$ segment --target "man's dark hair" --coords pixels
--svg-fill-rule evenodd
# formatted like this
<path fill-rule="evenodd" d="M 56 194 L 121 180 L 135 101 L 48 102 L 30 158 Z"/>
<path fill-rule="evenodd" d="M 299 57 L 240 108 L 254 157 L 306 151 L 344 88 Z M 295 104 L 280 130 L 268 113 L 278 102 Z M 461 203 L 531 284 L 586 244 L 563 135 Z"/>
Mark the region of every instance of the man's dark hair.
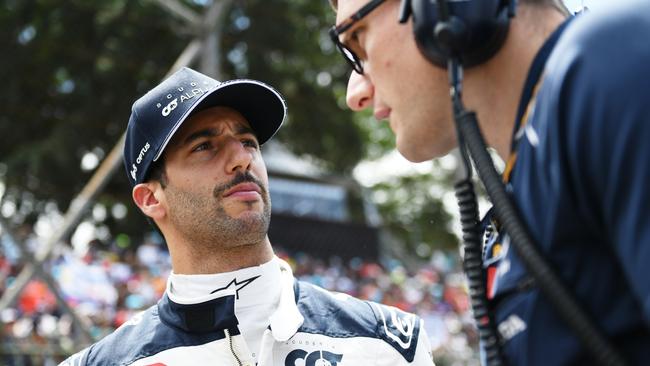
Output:
<path fill-rule="evenodd" d="M 162 156 L 156 161 L 154 161 L 150 167 L 146 177 L 143 182 L 158 181 L 163 189 L 165 189 L 168 183 L 168 179 L 166 173 L 164 156 Z M 147 221 L 156 231 L 163 239 L 165 238 L 163 233 L 154 221 L 154 220 L 147 216 L 145 216 Z"/>
<path fill-rule="evenodd" d="M 152 181 L 156 181 L 160 182 L 162 189 L 166 188 L 168 182 L 166 173 L 165 166 L 164 156 L 161 156 L 158 160 L 153 162 L 144 180 L 145 182 Z"/>

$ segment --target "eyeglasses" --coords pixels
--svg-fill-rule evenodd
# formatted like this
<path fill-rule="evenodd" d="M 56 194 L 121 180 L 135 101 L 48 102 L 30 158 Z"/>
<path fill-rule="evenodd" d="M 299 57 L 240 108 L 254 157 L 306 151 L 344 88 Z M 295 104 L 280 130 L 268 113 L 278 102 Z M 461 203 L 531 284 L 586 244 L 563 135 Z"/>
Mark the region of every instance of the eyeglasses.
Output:
<path fill-rule="evenodd" d="M 364 73 L 363 68 L 363 61 L 348 47 L 339 40 L 339 36 L 352 27 L 353 25 L 366 16 L 384 2 L 386 0 L 372 0 L 366 4 L 355 13 L 338 25 L 333 26 L 329 31 L 329 34 L 333 42 L 344 58 L 358 74 L 362 75 Z"/>

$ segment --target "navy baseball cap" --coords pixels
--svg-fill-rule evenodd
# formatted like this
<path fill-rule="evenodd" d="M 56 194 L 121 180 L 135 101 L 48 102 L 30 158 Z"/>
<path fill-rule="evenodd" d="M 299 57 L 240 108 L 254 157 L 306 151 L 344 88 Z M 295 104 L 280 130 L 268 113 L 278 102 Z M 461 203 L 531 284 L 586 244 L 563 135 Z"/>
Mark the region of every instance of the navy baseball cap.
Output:
<path fill-rule="evenodd" d="M 173 74 L 136 101 L 133 105 L 127 129 L 123 158 L 128 177 L 132 186 L 143 182 L 152 163 L 159 159 L 168 143 L 184 121 L 197 112 L 214 106 L 226 106 L 238 111 L 250 124 L 260 144 L 266 142 L 278 131 L 286 116 L 286 105 L 282 96 L 272 87 L 259 81 L 244 79 L 239 79 L 220 82 L 194 70 L 184 67 Z"/>

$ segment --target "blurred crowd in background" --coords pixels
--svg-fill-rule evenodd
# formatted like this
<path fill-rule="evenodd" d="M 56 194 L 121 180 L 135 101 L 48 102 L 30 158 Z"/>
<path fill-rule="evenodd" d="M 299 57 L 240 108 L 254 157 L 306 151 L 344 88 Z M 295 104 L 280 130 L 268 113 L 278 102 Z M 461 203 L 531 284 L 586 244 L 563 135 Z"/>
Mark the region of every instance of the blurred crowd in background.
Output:
<path fill-rule="evenodd" d="M 354 258 L 346 262 L 335 256 L 328 258 L 316 258 L 305 253 L 292 253 L 275 246 L 276 254 L 292 265 L 295 277 L 333 291 L 343 292 L 353 296 L 394 306 L 417 314 L 423 318 L 437 365 L 477 365 L 477 336 L 471 316 L 466 287 L 456 253 L 435 252 L 430 261 L 416 268 L 407 268 L 397 260 L 391 259 L 381 263 Z M 156 303 L 165 291 L 167 277 L 171 270 L 170 258 L 163 241 L 153 233 L 139 245 L 120 245 L 117 240 L 110 244 L 92 241 L 83 255 L 77 254 L 68 248 L 60 248 L 46 268 L 58 282 L 67 301 L 78 313 L 91 320 L 90 333 L 97 340 L 114 330 L 136 313 Z M 56 365 L 69 354 L 79 350 L 78 332 L 73 325 L 72 317 L 61 309 L 54 296 L 42 280 L 33 277 L 12 307 L 4 309 L 0 314 L 0 365 Z M 19 248 L 5 235 L 0 240 L 0 297 L 12 283 L 22 268 Z M 25 241 L 28 247 L 38 248 L 37 238 L 28 234 Z"/>

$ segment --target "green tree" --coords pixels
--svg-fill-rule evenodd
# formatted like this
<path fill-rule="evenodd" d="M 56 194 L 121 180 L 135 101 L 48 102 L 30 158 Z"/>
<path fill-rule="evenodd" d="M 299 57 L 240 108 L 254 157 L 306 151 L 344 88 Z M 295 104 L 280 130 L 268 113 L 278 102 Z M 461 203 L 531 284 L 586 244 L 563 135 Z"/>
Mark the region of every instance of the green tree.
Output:
<path fill-rule="evenodd" d="M 54 203 L 63 211 L 93 173 L 92 159 L 102 159 L 118 140 L 127 123 L 132 102 L 160 81 L 182 50 L 197 34 L 198 28 L 188 26 L 153 1 L 111 0 L 92 2 L 77 0 L 5 0 L 0 3 L 0 48 L 4 51 L 0 63 L 0 75 L 5 85 L 0 90 L 3 110 L 0 114 L 0 182 L 5 189 L 0 199 L 16 205 L 13 219 L 18 222 L 32 219 Z M 230 5 L 221 34 L 223 74 L 230 78 L 245 77 L 263 80 L 278 88 L 286 97 L 289 108 L 288 121 L 277 137 L 299 156 L 308 157 L 332 173 L 349 174 L 357 163 L 366 157 L 378 157 L 393 146 L 393 138 L 386 124 L 379 125 L 367 114 L 354 115 L 344 108 L 344 96 L 349 68 L 337 53 L 326 32 L 335 20 L 326 0 L 239 0 Z M 111 227 L 113 231 L 140 234 L 146 223 L 131 203 L 126 176 L 118 172 L 99 198 L 99 202 L 108 207 L 122 203 L 129 209 L 125 219 L 116 219 L 109 216 L 100 223 Z M 397 229 L 406 219 L 434 215 L 434 221 L 444 231 L 447 218 L 431 197 L 432 205 L 412 206 L 421 212 L 410 215 L 391 214 L 391 210 L 403 211 L 398 202 L 386 204 L 383 210 L 388 222 Z M 182 0 L 184 5 L 201 14 L 212 4 L 210 0 Z M 407 183 L 417 192 L 419 178 Z M 390 183 L 376 188 L 388 191 Z M 446 243 L 448 238 L 430 237 Z"/>
<path fill-rule="evenodd" d="M 445 249 L 449 250 L 457 248 L 459 239 L 454 235 L 450 225 L 452 217 L 447 211 L 443 202 L 443 195 L 448 191 L 453 179 L 453 171 L 444 168 L 439 161 L 434 161 L 431 168 L 438 174 L 424 173 L 418 173 L 410 175 L 395 177 L 373 186 L 374 200 L 377 204 L 386 228 L 390 232 L 403 243 L 407 251 L 415 254 L 422 259 L 429 258 L 432 249 Z"/>

